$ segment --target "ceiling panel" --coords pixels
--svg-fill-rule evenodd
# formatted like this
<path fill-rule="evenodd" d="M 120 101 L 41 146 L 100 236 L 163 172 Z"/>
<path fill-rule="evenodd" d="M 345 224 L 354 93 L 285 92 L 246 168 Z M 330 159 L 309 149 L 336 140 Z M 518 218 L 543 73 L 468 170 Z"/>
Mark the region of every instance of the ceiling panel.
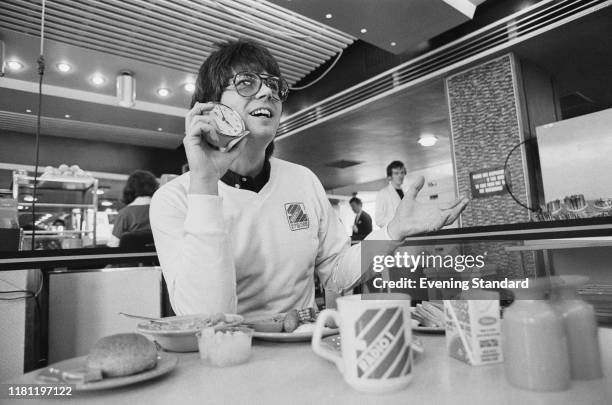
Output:
<path fill-rule="evenodd" d="M 485 0 L 332 0 L 270 0 L 271 2 L 348 33 L 360 39 L 393 53 L 398 54 L 404 52 L 429 39 L 467 21 L 472 17 L 476 6 Z M 332 18 L 326 18 L 327 14 L 331 14 Z M 361 32 L 365 28 L 367 32 Z"/>
<path fill-rule="evenodd" d="M 183 88 L 185 84 L 194 82 L 200 65 L 220 41 L 248 37 L 263 43 L 278 60 L 282 71 L 290 83 L 296 82 L 353 42 L 354 37 L 265 1 L 238 0 L 54 0 L 46 2 L 44 52 L 46 67 L 43 79 L 43 131 L 50 135 L 93 138 L 120 143 L 146 144 L 147 136 L 152 138 L 151 145 L 168 148 L 178 147 L 184 130 L 184 118 L 192 95 Z M 0 39 L 4 44 L 6 60 L 19 60 L 25 68 L 16 72 L 7 70 L 4 78 L 0 78 L 0 98 L 6 102 L 1 104 L 2 128 L 27 133 L 33 132 L 32 117 L 25 111 L 37 103 L 38 79 L 36 61 L 40 53 L 41 0 L 1 0 L 0 5 Z M 118 108 L 116 97 L 116 76 L 126 70 L 132 72 L 136 85 L 136 105 L 131 108 Z M 101 73 L 107 80 L 102 86 L 94 87 L 90 80 L 94 73 Z M 73 68 L 68 74 L 58 72 L 56 64 L 63 61 L 69 62 Z M 161 98 L 155 91 L 167 87 L 171 94 Z"/>
<path fill-rule="evenodd" d="M 258 40 L 268 47 L 280 63 L 282 71 L 290 83 L 296 82 L 352 42 L 352 37 L 339 31 L 263 1 L 229 0 L 155 0 L 125 0 L 121 1 L 103 0 L 78 1 L 74 0 L 55 0 L 46 2 L 45 32 L 46 38 L 111 55 L 116 55 L 190 73 L 196 71 L 201 63 L 214 48 L 215 42 L 246 37 Z M 0 4 L 0 28 L 37 36 L 40 30 L 41 1 L 3 0 Z"/>

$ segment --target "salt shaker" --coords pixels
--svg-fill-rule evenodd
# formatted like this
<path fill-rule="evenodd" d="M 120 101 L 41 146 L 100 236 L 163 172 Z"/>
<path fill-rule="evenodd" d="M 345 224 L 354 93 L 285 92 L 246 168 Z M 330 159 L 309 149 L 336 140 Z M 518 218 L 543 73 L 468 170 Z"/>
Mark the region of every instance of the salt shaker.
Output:
<path fill-rule="evenodd" d="M 588 281 L 588 277 L 575 275 L 553 277 L 552 280 L 554 305 L 563 318 L 565 330 L 568 337 L 568 344 L 572 378 L 576 380 L 588 380 L 597 379 L 603 376 L 596 318 L 593 306 L 581 299 L 576 292 L 577 288 Z"/>
<path fill-rule="evenodd" d="M 537 391 L 561 391 L 569 388 L 571 382 L 570 365 L 567 340 L 562 317 L 544 297 L 550 289 L 550 282 L 545 279 L 529 279 L 529 288 L 520 288 L 512 289 L 515 299 L 512 305 L 505 310 L 502 325 L 502 335 L 506 377 L 511 384 L 521 388 Z"/>

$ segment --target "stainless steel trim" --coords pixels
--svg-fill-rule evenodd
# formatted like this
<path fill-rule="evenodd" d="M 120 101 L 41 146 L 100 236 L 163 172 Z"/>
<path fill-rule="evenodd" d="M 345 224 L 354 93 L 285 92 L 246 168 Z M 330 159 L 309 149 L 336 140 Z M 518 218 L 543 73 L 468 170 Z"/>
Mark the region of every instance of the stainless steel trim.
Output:
<path fill-rule="evenodd" d="M 85 273 L 109 273 L 131 271 L 136 271 L 140 270 L 145 271 L 162 271 L 161 267 L 157 266 L 144 266 L 140 267 L 118 267 L 106 268 L 84 269 L 57 269 L 49 271 L 48 273 L 54 275 L 62 274 Z"/>

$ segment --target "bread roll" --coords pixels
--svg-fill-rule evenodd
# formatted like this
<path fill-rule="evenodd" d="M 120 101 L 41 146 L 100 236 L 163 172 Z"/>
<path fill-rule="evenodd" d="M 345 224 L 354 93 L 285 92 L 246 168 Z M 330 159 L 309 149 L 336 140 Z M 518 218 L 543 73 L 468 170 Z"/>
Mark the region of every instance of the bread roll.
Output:
<path fill-rule="evenodd" d="M 103 377 L 116 377 L 129 375 L 141 372 L 155 367 L 157 362 L 157 349 L 155 344 L 142 335 L 135 333 L 125 333 L 107 336 L 102 338 L 96 342 L 87 358 L 87 367 L 92 368 L 101 369 Z"/>

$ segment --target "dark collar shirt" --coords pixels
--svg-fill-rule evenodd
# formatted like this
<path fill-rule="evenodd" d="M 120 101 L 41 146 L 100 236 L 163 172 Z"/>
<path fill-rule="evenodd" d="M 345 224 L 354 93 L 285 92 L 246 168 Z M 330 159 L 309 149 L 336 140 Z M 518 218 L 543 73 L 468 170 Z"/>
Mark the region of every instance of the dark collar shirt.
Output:
<path fill-rule="evenodd" d="M 267 183 L 270 177 L 270 164 L 267 158 L 260 173 L 253 177 L 249 176 L 244 176 L 229 170 L 220 178 L 222 182 L 229 186 L 258 193 Z"/>

